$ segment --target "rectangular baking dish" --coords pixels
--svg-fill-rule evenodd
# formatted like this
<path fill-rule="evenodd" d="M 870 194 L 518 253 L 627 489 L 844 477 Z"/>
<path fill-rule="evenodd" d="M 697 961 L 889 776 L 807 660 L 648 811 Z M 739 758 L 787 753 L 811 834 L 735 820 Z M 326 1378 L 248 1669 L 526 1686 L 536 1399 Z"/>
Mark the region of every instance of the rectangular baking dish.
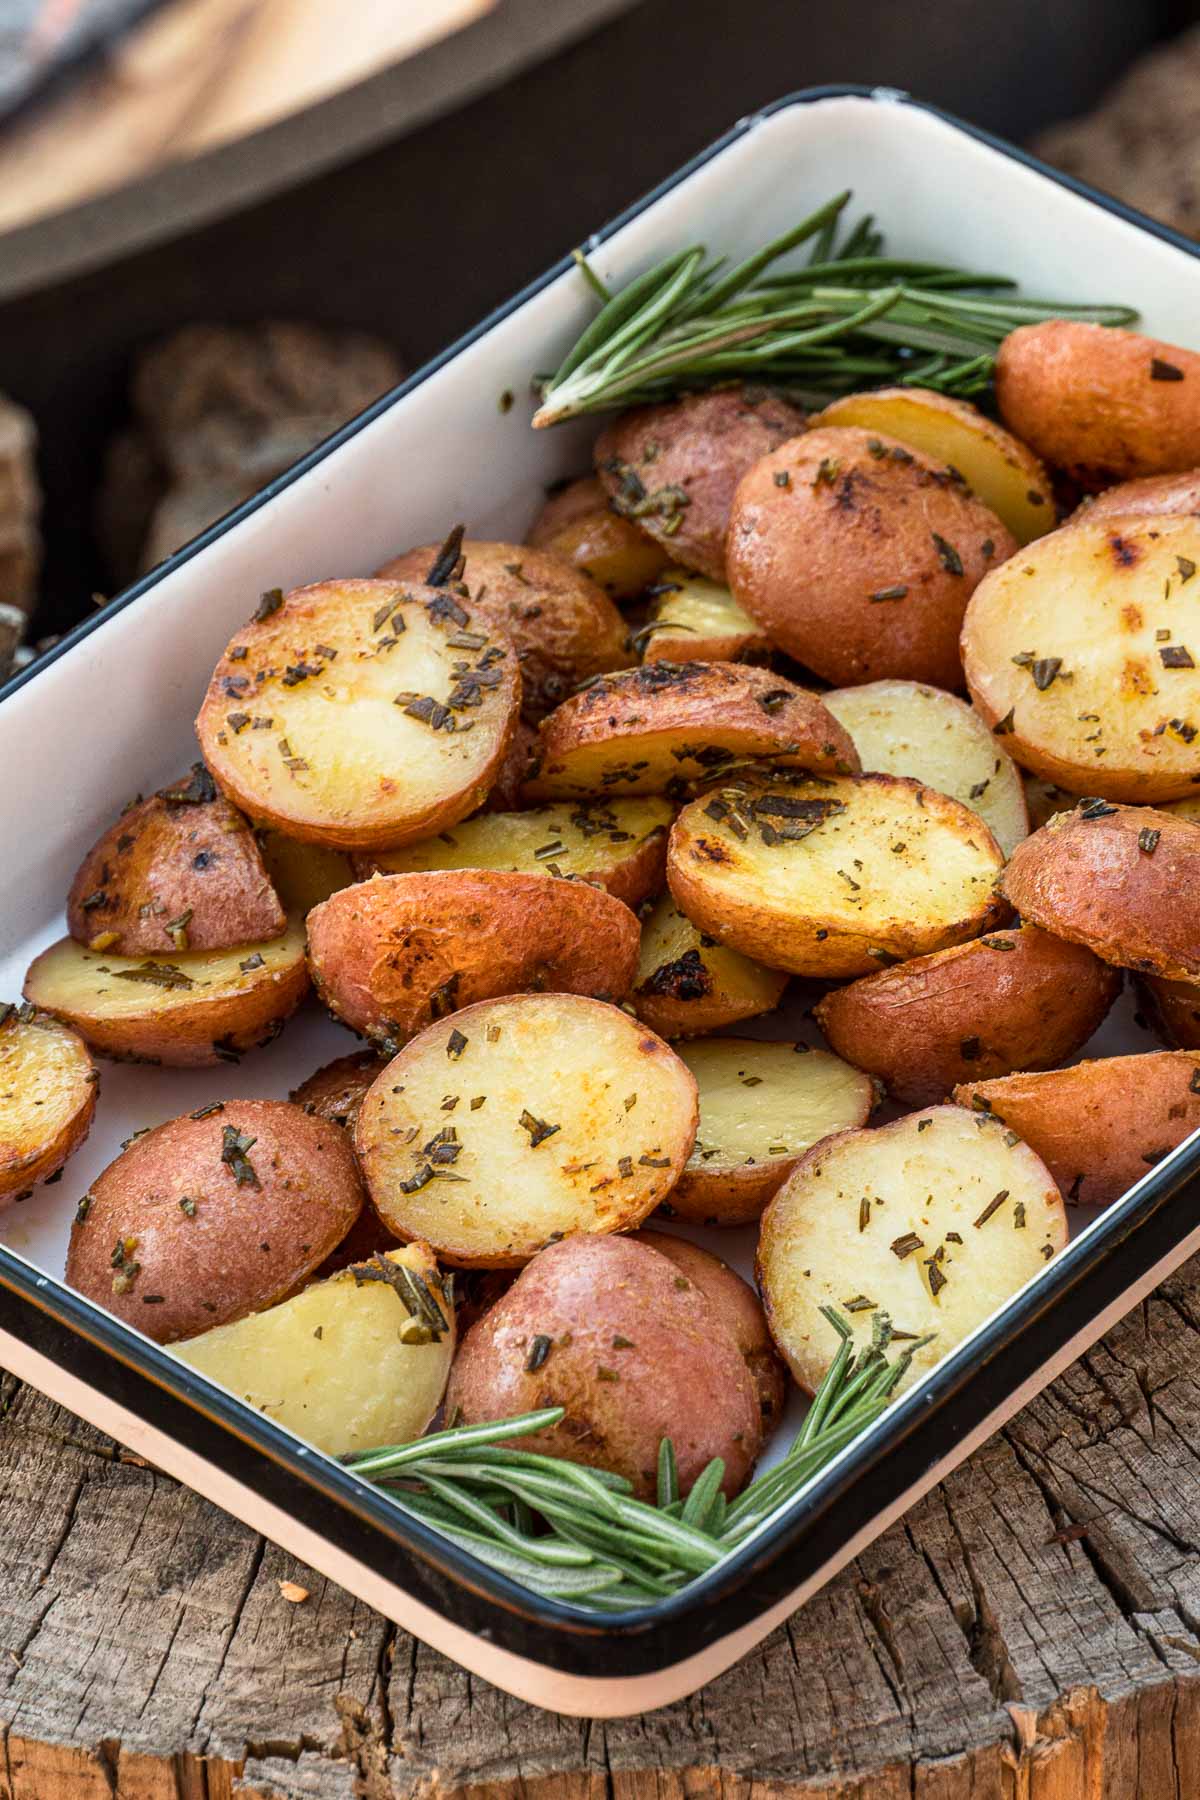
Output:
<path fill-rule="evenodd" d="M 904 1398 L 721 1567 L 669 1601 L 601 1620 L 519 1588 L 395 1509 L 381 1495 L 61 1284 L 65 1245 L 77 1197 L 131 1131 L 227 1095 L 281 1096 L 348 1041 L 314 1006 L 289 1024 L 278 1046 L 232 1070 L 171 1071 L 104 1065 L 98 1122 L 62 1180 L 0 1216 L 0 1362 L 491 1682 L 541 1706 L 595 1717 L 628 1714 L 684 1697 L 732 1664 L 1200 1245 L 1200 1134 L 1163 1161 Z M 586 467 L 594 422 L 536 434 L 528 429 L 530 375 L 553 367 L 592 310 L 583 282 L 567 260 L 249 502 L 119 597 L 0 694 L 0 998 L 16 997 L 31 956 L 60 932 L 63 899 L 79 857 L 125 797 L 171 779 L 196 756 L 190 725 L 215 657 L 263 589 L 370 570 L 397 548 L 441 537 L 457 518 L 476 536 L 522 538 L 547 482 Z M 956 121 L 892 92 L 828 88 L 795 95 L 751 117 L 587 246 L 603 279 L 622 282 L 673 248 L 696 241 L 744 254 L 845 185 L 883 223 L 891 251 L 1015 273 L 1028 293 L 1130 302 L 1153 334 L 1200 349 L 1200 271 L 1194 246 Z M 1137 1050 L 1147 1042 L 1118 1014 L 1097 1049 Z M 711 1235 L 712 1246 L 748 1266 L 737 1234 Z"/>

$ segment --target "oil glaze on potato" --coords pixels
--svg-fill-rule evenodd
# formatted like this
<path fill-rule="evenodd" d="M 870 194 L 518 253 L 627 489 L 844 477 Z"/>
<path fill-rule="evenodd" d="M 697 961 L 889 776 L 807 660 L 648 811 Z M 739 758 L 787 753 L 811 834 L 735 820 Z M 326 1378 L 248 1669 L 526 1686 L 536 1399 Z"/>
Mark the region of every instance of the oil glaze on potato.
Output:
<path fill-rule="evenodd" d="M 517 718 L 520 682 L 515 658 L 487 620 L 478 618 L 451 592 L 382 581 L 341 580 L 298 589 L 285 597 L 266 594 L 255 618 L 236 634 L 218 663 L 196 724 L 205 759 L 221 787 L 256 823 L 275 827 L 288 836 L 345 850 L 395 846 L 454 824 L 479 806 L 502 765 Z"/>
<path fill-rule="evenodd" d="M 634 598 L 657 579 L 670 560 L 670 553 L 633 523 L 613 511 L 602 482 L 594 475 L 578 479 L 548 499 L 526 537 L 529 544 L 562 557 L 619 602 Z"/>
<path fill-rule="evenodd" d="M 981 582 L 968 608 L 962 632 L 963 664 L 973 703 L 1013 758 L 1045 780 L 1078 793 L 1152 804 L 1186 795 L 1200 780 L 1200 520 L 1179 517 L 1085 523 L 1064 528 L 1028 547 Z"/>
<path fill-rule="evenodd" d="M 638 967 L 631 999 L 638 1017 L 655 1031 L 668 1038 L 697 1036 L 773 1010 L 786 988 L 788 975 L 753 962 L 697 929 L 664 894 L 643 924 Z"/>
<path fill-rule="evenodd" d="M 735 596 L 776 645 L 831 683 L 849 685 L 885 678 L 912 679 L 951 689 L 962 686 L 957 637 L 969 597 L 984 574 L 1012 554 L 1017 544 L 1001 521 L 941 464 L 895 440 L 858 429 L 813 430 L 757 462 L 740 483 L 729 522 L 727 580 Z"/>
<path fill-rule="evenodd" d="M 1080 945 L 1064 942 L 1027 923 L 872 974 L 826 995 L 815 1007 L 815 1017 L 831 1046 L 850 1063 L 880 1078 L 894 1097 L 913 1107 L 944 1099 L 957 1083 L 1023 1069 L 1051 1068 L 1076 1054 L 1102 1022 L 1121 988 L 1120 975 Z"/>
<path fill-rule="evenodd" d="M 858 767 L 851 740 L 814 693 L 760 668 L 724 663 L 658 663 L 603 678 L 559 707 L 541 726 L 537 769 L 524 790 L 534 800 L 677 792 L 690 778 L 709 777 L 742 758 L 770 758 L 782 764 L 820 771 L 849 771 Z"/>
<path fill-rule="evenodd" d="M 1055 516 L 1051 487 L 1045 468 L 1029 448 L 967 401 L 927 389 L 903 387 L 873 390 L 835 400 L 814 421 L 815 428 L 852 426 L 886 435 L 958 471 L 978 498 L 1001 519 L 1020 545 L 1054 528 Z"/>
<path fill-rule="evenodd" d="M 687 396 L 625 412 L 602 433 L 595 446 L 596 469 L 615 509 L 668 549 L 672 559 L 718 582 L 725 580 L 725 544 L 731 504 L 740 479 L 759 458 L 805 430 L 805 415 L 782 398 L 747 388 L 733 387 Z"/>
<path fill-rule="evenodd" d="M 772 646 L 760 626 L 733 597 L 727 586 L 679 568 L 665 570 L 656 586 L 656 597 L 644 634 L 643 662 L 736 661 L 766 662 Z"/>
<path fill-rule="evenodd" d="M 763 1425 L 755 1383 L 720 1313 L 695 1283 L 653 1248 L 623 1239 L 571 1237 L 542 1251 L 465 1338 L 454 1364 L 446 1394 L 447 1414 L 468 1424 L 561 1404 L 567 1416 L 554 1428 L 522 1439 L 523 1448 L 624 1474 L 642 1499 L 654 1496 L 659 1442 L 669 1436 L 675 1447 L 681 1491 L 685 1494 L 714 1455 L 725 1460 L 724 1492 L 731 1497 L 746 1483 L 761 1445 Z"/>
<path fill-rule="evenodd" d="M 174 1345 L 175 1356 L 328 1455 L 339 1456 L 412 1440 L 424 1433 L 440 1403 L 454 1353 L 454 1310 L 440 1285 L 436 1263 L 424 1245 L 386 1252 L 387 1265 L 416 1273 L 446 1323 L 435 1338 L 401 1287 L 373 1277 L 383 1269 L 383 1259 L 311 1284 L 289 1300 Z"/>
<path fill-rule="evenodd" d="M 1200 824 L 1148 807 L 1124 807 L 1093 799 L 1080 802 L 1072 812 L 1058 814 L 1017 849 L 1002 878 L 1002 890 L 1023 918 L 1070 942 L 1083 944 L 1108 963 L 1174 979 L 1200 978 Z"/>
<path fill-rule="evenodd" d="M 29 969 L 23 990 L 28 1001 L 72 1026 L 94 1050 L 115 1060 L 190 1067 L 237 1061 L 241 1053 L 270 1043 L 309 990 L 303 924 L 294 921 L 282 937 L 223 951 L 172 953 L 169 957 L 135 958 L 88 950 L 66 937 L 39 955 Z"/>
<path fill-rule="evenodd" d="M 343 1126 L 353 1127 L 364 1096 L 385 1065 L 385 1059 L 372 1049 L 334 1059 L 314 1072 L 290 1094 L 289 1099 L 310 1114 Z"/>
<path fill-rule="evenodd" d="M 758 1280 L 772 1334 L 801 1388 L 814 1393 L 838 1346 L 838 1337 L 819 1309 L 831 1305 L 847 1319 L 859 1339 L 869 1338 L 873 1317 L 884 1311 L 896 1329 L 934 1339 L 916 1353 L 906 1386 L 923 1374 L 1031 1279 L 1068 1240 L 1062 1197 L 1043 1161 L 997 1120 L 950 1105 L 907 1115 L 889 1126 L 831 1137 L 810 1151 L 764 1213 L 758 1253 Z"/>
<path fill-rule="evenodd" d="M 187 1337 L 271 1306 L 320 1264 L 355 1222 L 364 1198 L 349 1140 L 341 1129 L 283 1101 L 232 1100 L 165 1123 L 135 1138 L 95 1180 L 76 1213 L 67 1256 L 66 1282 L 161 1343 Z"/>
<path fill-rule="evenodd" d="M 980 715 L 953 694 L 915 682 L 886 680 L 835 690 L 822 696 L 828 708 L 851 735 L 864 770 L 912 777 L 962 802 L 980 815 L 1007 856 L 1030 829 L 1020 773 Z"/>
<path fill-rule="evenodd" d="M 446 1013 L 481 1000 L 534 989 L 622 998 L 634 981 L 639 941 L 637 920 L 627 906 L 587 883 L 493 870 L 471 869 L 377 876 L 335 895 L 308 917 L 309 957 L 315 986 L 328 1007 L 351 1028 L 392 1048 Z"/>
<path fill-rule="evenodd" d="M 632 1229 L 668 1194 L 688 1157 L 697 1128 L 696 1081 L 664 1042 L 618 1009 L 578 996 L 549 994 L 484 1001 L 426 1029 L 389 1064 L 364 1100 L 356 1130 L 357 1149 L 375 1209 L 400 1239 L 426 1239 L 443 1259 L 458 1266 L 518 1267 L 554 1238 L 574 1232 L 604 1233 Z"/>
<path fill-rule="evenodd" d="M 1180 1050 L 1111 1057 L 1038 1073 L 1018 1073 L 992 1081 L 972 1081 L 955 1089 L 955 1099 L 963 1106 L 985 1112 L 1019 1135 L 1043 1159 L 1069 1201 L 1103 1205 L 1116 1200 L 1162 1158 L 1200 1126 L 1200 1055 Z"/>
<path fill-rule="evenodd" d="M 85 1044 L 71 1028 L 30 1006 L 0 1005 L 0 1206 L 56 1173 L 86 1138 L 94 1116 L 98 1077 Z"/>
<path fill-rule="evenodd" d="M 204 765 L 197 764 L 188 776 L 126 809 L 86 856 L 72 883 L 67 907 L 69 933 L 78 943 L 127 955 L 165 955 L 180 949 L 217 950 L 280 936 L 286 928 L 286 916 L 265 869 L 260 849 L 245 819 L 221 796 Z"/>
<path fill-rule="evenodd" d="M 995 375 L 996 399 L 1005 424 L 1040 456 L 1086 487 L 1102 488 L 1118 480 L 1191 470 L 1200 465 L 1200 355 L 1128 330 L 1060 318 L 1022 327 L 1005 338 L 998 352 Z"/>
<path fill-rule="evenodd" d="M 633 908 L 663 887 L 667 832 L 674 816 L 671 804 L 660 796 L 558 804 L 517 812 L 482 814 L 421 843 L 362 859 L 362 873 L 424 872 L 441 869 L 490 869 L 581 878 L 601 886 Z"/>
<path fill-rule="evenodd" d="M 663 1211 L 668 1215 L 707 1225 L 738 1225 L 753 1222 L 810 1146 L 830 1134 L 865 1124 L 876 1101 L 876 1086 L 871 1077 L 833 1055 L 798 1044 L 720 1037 L 676 1047 L 698 1082 L 700 1119 L 692 1154 Z"/>
<path fill-rule="evenodd" d="M 1006 910 L 992 889 L 1004 862 L 997 844 L 978 816 L 948 797 L 905 778 L 876 774 L 817 780 L 745 779 L 685 806 L 672 829 L 668 852 L 668 880 L 676 904 L 702 932 L 766 965 L 813 977 L 847 977 L 967 940 L 1003 922 Z"/>

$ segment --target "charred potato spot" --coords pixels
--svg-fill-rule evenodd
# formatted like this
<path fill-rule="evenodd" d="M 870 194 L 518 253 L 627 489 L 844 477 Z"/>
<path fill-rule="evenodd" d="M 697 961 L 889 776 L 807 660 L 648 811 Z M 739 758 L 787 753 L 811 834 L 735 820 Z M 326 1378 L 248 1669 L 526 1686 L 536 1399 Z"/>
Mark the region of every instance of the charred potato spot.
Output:
<path fill-rule="evenodd" d="M 73 1030 L 27 1003 L 21 1006 L 0 1005 L 0 1206 L 56 1173 L 88 1135 L 95 1108 L 98 1078 L 85 1044 Z"/>
<path fill-rule="evenodd" d="M 716 1030 L 771 1010 L 778 1003 L 787 984 L 787 975 L 757 964 L 697 930 L 667 895 L 661 899 L 643 926 L 638 965 L 632 999 L 637 1014 L 650 1028 L 666 1037 L 688 1037 Z"/>

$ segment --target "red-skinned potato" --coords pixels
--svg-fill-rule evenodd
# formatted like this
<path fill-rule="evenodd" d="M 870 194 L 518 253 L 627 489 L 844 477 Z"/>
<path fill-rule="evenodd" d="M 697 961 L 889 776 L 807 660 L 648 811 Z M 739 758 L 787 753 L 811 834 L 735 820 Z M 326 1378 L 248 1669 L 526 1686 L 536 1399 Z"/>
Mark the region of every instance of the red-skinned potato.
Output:
<path fill-rule="evenodd" d="M 372 1049 L 337 1058 L 322 1066 L 290 1093 L 290 1100 L 310 1114 L 342 1126 L 353 1128 L 362 1099 L 385 1065 L 385 1059 Z"/>
<path fill-rule="evenodd" d="M 530 546 L 554 552 L 585 574 L 617 602 L 631 600 L 654 582 L 671 559 L 669 552 L 631 522 L 613 510 L 603 483 L 594 475 L 578 479 L 549 497 L 527 535 Z"/>
<path fill-rule="evenodd" d="M 1200 514 L 1200 469 L 1192 468 L 1179 473 L 1154 475 L 1119 483 L 1093 496 L 1087 496 L 1066 523 L 1071 525 L 1127 517 L 1154 517 Z"/>
<path fill-rule="evenodd" d="M 98 1077 L 84 1041 L 64 1024 L 30 1006 L 0 1005 L 0 1206 L 55 1174 L 85 1139 L 94 1116 Z"/>

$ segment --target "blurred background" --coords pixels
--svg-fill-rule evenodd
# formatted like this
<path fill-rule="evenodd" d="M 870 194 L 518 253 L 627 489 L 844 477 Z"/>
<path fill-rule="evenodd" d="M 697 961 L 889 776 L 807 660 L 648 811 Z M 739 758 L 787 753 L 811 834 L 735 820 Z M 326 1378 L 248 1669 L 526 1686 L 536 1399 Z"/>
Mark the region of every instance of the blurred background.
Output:
<path fill-rule="evenodd" d="M 925 0 L 918 12 L 875 0 L 847 9 L 762 0 L 749 9 L 714 0 L 381 0 L 350 7 L 327 0 L 0 0 L 0 602 L 9 635 L 42 642 L 194 535 L 745 114 L 797 87 L 844 82 L 897 86 L 1013 140 L 1192 234 L 1200 230 L 1200 1 L 1174 0 Z"/>

